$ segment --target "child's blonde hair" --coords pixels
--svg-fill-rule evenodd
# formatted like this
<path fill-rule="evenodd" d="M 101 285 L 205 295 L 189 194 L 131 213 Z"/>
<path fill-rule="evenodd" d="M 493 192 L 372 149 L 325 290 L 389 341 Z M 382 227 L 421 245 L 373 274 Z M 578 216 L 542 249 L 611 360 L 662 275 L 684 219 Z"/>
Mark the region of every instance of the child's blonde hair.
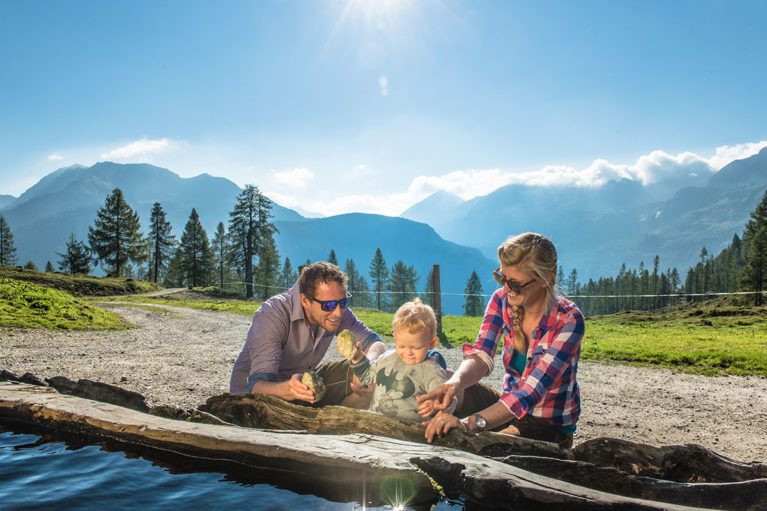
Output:
<path fill-rule="evenodd" d="M 423 303 L 419 297 L 413 300 L 405 303 L 395 312 L 392 324 L 393 331 L 405 330 L 409 333 L 413 334 L 426 331 L 431 339 L 436 338 L 436 317 L 434 311 L 430 306 Z"/>

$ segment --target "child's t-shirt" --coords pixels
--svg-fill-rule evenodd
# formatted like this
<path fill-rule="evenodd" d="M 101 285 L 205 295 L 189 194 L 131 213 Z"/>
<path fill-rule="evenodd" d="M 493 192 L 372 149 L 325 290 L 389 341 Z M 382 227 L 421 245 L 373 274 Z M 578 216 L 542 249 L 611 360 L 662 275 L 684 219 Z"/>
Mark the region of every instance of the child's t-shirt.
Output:
<path fill-rule="evenodd" d="M 438 362 L 443 358 L 436 352 L 431 352 L 423 362 L 412 365 L 405 364 L 397 355 L 395 350 L 388 350 L 371 364 L 366 357 L 351 367 L 363 383 L 376 385 L 369 410 L 406 420 L 421 421 L 426 420 L 417 413 L 416 397 L 424 394 L 445 383 L 447 376 L 445 370 Z"/>

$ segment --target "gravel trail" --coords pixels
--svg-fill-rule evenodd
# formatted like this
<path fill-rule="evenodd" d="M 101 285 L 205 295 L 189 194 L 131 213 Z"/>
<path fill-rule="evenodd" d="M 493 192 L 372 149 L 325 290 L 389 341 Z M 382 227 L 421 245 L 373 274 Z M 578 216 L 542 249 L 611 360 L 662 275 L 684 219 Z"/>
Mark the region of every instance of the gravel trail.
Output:
<path fill-rule="evenodd" d="M 150 405 L 167 404 L 188 408 L 204 403 L 206 398 L 227 391 L 231 368 L 242 347 L 251 321 L 245 316 L 164 306 L 112 303 L 100 305 L 119 314 L 137 327 L 126 331 L 85 331 L 71 332 L 13 329 L 0 329 L 0 367 L 20 375 L 28 371 L 40 377 L 65 376 L 71 379 L 86 378 L 118 385 L 143 394 Z M 767 379 L 758 377 L 710 377 L 677 373 L 666 369 L 633 367 L 614 364 L 581 362 L 579 369 L 583 409 L 575 440 L 576 444 L 602 435 L 658 445 L 697 443 L 729 457 L 744 461 L 767 461 Z M 442 349 L 449 367 L 455 369 L 460 362 L 460 349 Z M 500 389 L 502 372 L 497 369 L 483 382 Z M 332 345 L 326 357 L 337 358 Z"/>

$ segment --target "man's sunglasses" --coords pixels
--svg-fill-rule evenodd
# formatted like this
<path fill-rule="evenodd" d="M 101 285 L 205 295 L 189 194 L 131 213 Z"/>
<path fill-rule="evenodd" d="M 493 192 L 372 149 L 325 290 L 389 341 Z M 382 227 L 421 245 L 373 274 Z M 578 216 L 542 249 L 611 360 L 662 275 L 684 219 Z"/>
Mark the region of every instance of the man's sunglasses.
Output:
<path fill-rule="evenodd" d="M 508 278 L 502 273 L 501 268 L 499 268 L 493 271 L 493 275 L 494 279 L 500 286 L 507 285 L 510 291 L 514 294 L 519 294 L 522 289 L 533 283 L 537 279 L 533 279 L 523 284 L 516 280 Z"/>
<path fill-rule="evenodd" d="M 349 305 L 349 301 L 352 296 L 348 294 L 346 297 L 339 300 L 325 300 L 327 301 L 318 300 L 312 296 L 306 295 L 309 300 L 315 302 L 319 304 L 321 309 L 325 312 L 333 312 L 337 306 L 342 310 L 346 309 Z"/>

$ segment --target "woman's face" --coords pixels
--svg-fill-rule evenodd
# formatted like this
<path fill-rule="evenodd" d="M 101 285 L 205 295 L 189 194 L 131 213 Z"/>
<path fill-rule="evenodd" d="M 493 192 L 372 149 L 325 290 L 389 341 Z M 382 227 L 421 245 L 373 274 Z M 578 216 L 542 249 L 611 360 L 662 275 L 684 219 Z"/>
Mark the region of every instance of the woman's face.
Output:
<path fill-rule="evenodd" d="M 545 298 L 545 283 L 540 281 L 526 273 L 520 268 L 514 265 L 506 265 L 501 263 L 500 270 L 505 278 L 506 282 L 503 287 L 507 294 L 508 300 L 511 305 L 519 306 L 536 303 Z"/>

